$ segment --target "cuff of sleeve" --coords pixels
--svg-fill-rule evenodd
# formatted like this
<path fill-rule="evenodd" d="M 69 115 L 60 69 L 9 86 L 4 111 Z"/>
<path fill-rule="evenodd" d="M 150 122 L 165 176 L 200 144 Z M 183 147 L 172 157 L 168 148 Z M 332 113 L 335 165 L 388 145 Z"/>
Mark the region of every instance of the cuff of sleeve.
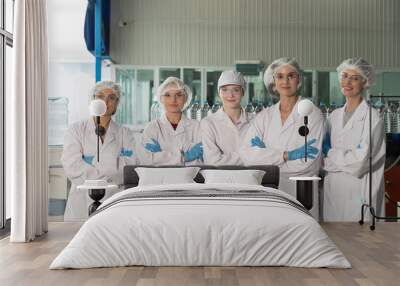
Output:
<path fill-rule="evenodd" d="M 171 160 L 170 163 L 172 165 L 183 165 L 185 161 L 184 158 L 184 152 L 180 150 L 170 152 L 172 153 L 172 158 L 175 158 L 175 160 Z"/>
<path fill-rule="evenodd" d="M 87 178 L 91 178 L 95 179 L 98 178 L 99 174 L 99 172 L 97 168 L 96 169 L 97 164 L 97 160 L 95 163 L 93 159 L 93 165 L 86 164 L 85 166 L 85 170 L 84 175 L 85 173 L 85 179 Z"/>
<path fill-rule="evenodd" d="M 277 157 L 277 165 L 279 165 L 287 162 L 287 160 L 284 160 L 284 154 L 286 151 L 287 150 L 280 149 L 277 153 L 279 157 L 278 159 Z"/>

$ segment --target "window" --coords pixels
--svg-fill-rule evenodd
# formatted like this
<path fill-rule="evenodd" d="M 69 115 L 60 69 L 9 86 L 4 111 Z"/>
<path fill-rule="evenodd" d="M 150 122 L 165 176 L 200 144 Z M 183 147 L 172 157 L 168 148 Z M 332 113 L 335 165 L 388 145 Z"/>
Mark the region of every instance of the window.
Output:
<path fill-rule="evenodd" d="M 263 75 L 261 72 L 259 75 L 255 76 L 247 76 L 245 77 L 247 84 L 246 95 L 247 93 L 248 99 L 248 103 L 250 103 L 254 106 L 261 105 L 265 106 L 273 104 L 272 103 L 272 99 L 270 95 L 267 92 L 264 85 L 263 79 Z"/>
<path fill-rule="evenodd" d="M 207 103 L 211 106 L 212 106 L 216 103 L 220 102 L 220 100 L 218 94 L 218 80 L 220 76 L 223 71 L 221 70 L 208 70 L 206 71 L 207 75 L 206 77 L 207 79 L 207 86 L 206 95 Z"/>
<path fill-rule="evenodd" d="M 117 82 L 121 84 L 123 91 L 123 97 L 116 115 L 117 122 L 132 127 L 137 131 L 141 131 L 151 119 L 152 109 L 155 98 L 156 88 L 165 81 L 166 77 L 173 76 L 181 79 L 191 88 L 193 95 L 191 106 L 186 111 L 192 110 L 193 105 L 204 107 L 205 103 L 215 112 L 220 107 L 221 101 L 219 97 L 217 87 L 219 77 L 224 70 L 232 69 L 232 67 L 183 67 L 123 66 L 116 65 L 115 70 L 115 77 Z M 302 97 L 309 98 L 323 109 L 338 107 L 344 105 L 345 99 L 340 91 L 339 82 L 335 71 L 304 70 L 303 75 L 303 81 L 299 93 Z M 280 98 L 268 93 L 263 80 L 264 73 L 260 71 L 259 75 L 246 75 L 245 79 L 247 83 L 245 95 L 241 103 L 243 107 L 262 108 L 276 103 Z M 376 84 L 369 90 L 374 94 L 383 93 L 389 95 L 397 95 L 400 85 L 400 72 L 379 72 L 376 77 Z"/>
<path fill-rule="evenodd" d="M 193 100 L 195 101 L 199 101 L 200 102 L 202 92 L 201 87 L 201 69 L 187 68 L 186 67 L 183 71 L 183 79 L 184 83 L 190 87 L 192 91 Z"/>
<path fill-rule="evenodd" d="M 13 29 L 14 13 L 14 0 L 5 0 L 4 7 L 5 5 L 4 9 L 5 15 L 4 14 L 5 25 L 1 27 L 5 27 L 5 30 L 9 32 L 9 33 L 13 33 Z"/>
<path fill-rule="evenodd" d="M 4 231 L 7 219 L 8 221 L 11 215 L 10 206 L 10 194 L 6 193 L 5 182 L 5 135 L 6 125 L 5 110 L 6 100 L 11 96 L 11 80 L 12 58 L 13 37 L 12 32 L 13 32 L 14 0 L 0 0 L 0 229 L 2 229 L 0 236 Z M 10 226 L 8 222 L 6 226 Z"/>
<path fill-rule="evenodd" d="M 116 116 L 116 121 L 121 124 L 132 126 L 141 126 L 150 121 L 150 109 L 152 102 L 154 99 L 154 70 L 151 69 L 116 68 L 116 81 L 121 85 L 123 94 Z"/>
<path fill-rule="evenodd" d="M 121 124 L 132 125 L 134 113 L 133 112 L 133 101 L 134 87 L 135 71 L 127 69 L 120 69 L 116 71 L 116 81 L 120 83 L 122 89 L 122 93 L 116 115 L 116 121 Z"/>
<path fill-rule="evenodd" d="M 179 68 L 160 68 L 160 73 L 159 71 L 160 77 L 160 84 L 164 82 L 168 77 L 172 77 L 181 78 L 181 69 Z"/>
<path fill-rule="evenodd" d="M 137 94 L 137 99 L 135 102 L 135 108 L 134 106 L 136 117 L 136 124 L 142 125 L 146 123 L 150 120 L 150 107 L 152 103 L 152 100 L 154 96 L 154 71 L 147 69 L 138 69 L 137 72 L 137 82 L 136 86 Z"/>

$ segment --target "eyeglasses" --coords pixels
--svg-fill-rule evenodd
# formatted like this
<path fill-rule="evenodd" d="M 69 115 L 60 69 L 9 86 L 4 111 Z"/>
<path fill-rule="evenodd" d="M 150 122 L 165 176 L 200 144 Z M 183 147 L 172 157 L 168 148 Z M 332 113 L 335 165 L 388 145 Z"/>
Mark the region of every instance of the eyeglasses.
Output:
<path fill-rule="evenodd" d="M 112 101 L 114 102 L 119 100 L 117 99 L 119 99 L 117 95 L 113 94 L 106 95 L 102 93 L 99 93 L 94 96 L 98 99 L 102 99 L 104 101 Z"/>
<path fill-rule="evenodd" d="M 343 81 L 347 80 L 351 82 L 360 82 L 364 81 L 364 78 L 362 76 L 358 75 L 350 75 L 346 73 L 343 72 L 340 76 L 340 80 Z"/>
<path fill-rule="evenodd" d="M 292 73 L 288 73 L 285 77 L 285 75 L 280 73 L 274 74 L 273 79 L 274 77 L 275 81 L 294 81 L 299 79 L 299 75 L 297 73 L 293 72 Z"/>

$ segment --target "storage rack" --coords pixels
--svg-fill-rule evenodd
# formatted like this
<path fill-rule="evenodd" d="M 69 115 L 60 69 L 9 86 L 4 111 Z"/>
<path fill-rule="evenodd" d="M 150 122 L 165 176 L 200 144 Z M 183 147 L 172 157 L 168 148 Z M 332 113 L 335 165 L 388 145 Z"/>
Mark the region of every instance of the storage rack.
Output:
<path fill-rule="evenodd" d="M 369 209 L 372 219 L 372 223 L 370 226 L 370 230 L 375 230 L 376 219 L 385 219 L 396 220 L 400 219 L 400 217 L 394 217 L 378 216 L 375 212 L 375 208 L 372 204 L 372 106 L 373 104 L 372 99 L 375 98 L 381 98 L 379 99 L 388 98 L 395 99 L 400 102 L 400 97 L 396 96 L 390 96 L 380 95 L 376 96 L 372 95 L 369 95 L 367 101 L 369 108 L 369 204 L 364 203 L 361 207 L 361 219 L 359 220 L 359 224 L 362 225 L 364 224 L 364 212 L 365 208 Z"/>

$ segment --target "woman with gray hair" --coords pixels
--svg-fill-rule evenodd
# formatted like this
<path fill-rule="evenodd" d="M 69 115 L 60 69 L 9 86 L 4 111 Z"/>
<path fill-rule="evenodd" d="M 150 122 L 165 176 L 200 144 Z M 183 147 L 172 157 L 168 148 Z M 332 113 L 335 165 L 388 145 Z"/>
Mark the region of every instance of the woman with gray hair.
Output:
<path fill-rule="evenodd" d="M 67 176 L 72 183 L 67 202 L 64 218 L 65 221 L 79 221 L 88 218 L 88 207 L 92 202 L 87 193 L 81 190 L 76 189 L 77 186 L 83 184 L 86 179 L 104 179 L 111 183 L 118 185 L 122 183 L 122 170 L 124 165 L 131 164 L 138 164 L 137 155 L 134 149 L 135 144 L 133 134 L 128 128 L 120 126 L 113 121 L 112 118 L 116 111 L 121 97 L 121 89 L 119 85 L 111 81 L 103 81 L 96 83 L 90 94 L 90 99 L 101 99 L 106 103 L 107 109 L 104 115 L 100 117 L 100 125 L 104 131 L 100 138 L 100 161 L 97 160 L 97 139 L 95 119 L 93 118 L 75 123 L 70 126 L 65 134 L 63 152 L 61 161 Z M 117 190 L 106 193 L 105 198 L 109 196 Z"/>
<path fill-rule="evenodd" d="M 324 182 L 324 203 L 323 216 L 325 221 L 359 221 L 361 212 L 361 205 L 369 200 L 369 152 L 372 147 L 372 205 L 376 208 L 377 216 L 383 215 L 384 205 L 384 174 L 385 153 L 386 149 L 383 122 L 377 110 L 373 109 L 371 114 L 372 146 L 369 140 L 369 108 L 367 103 L 364 99 L 363 95 L 373 83 L 374 77 L 374 69 L 368 62 L 361 58 L 351 58 L 342 62 L 337 68 L 341 90 L 346 100 L 345 106 L 332 112 L 329 119 L 329 128 L 324 145 L 323 151 L 326 156 L 324 160 L 324 168 L 327 172 Z"/>
<path fill-rule="evenodd" d="M 192 97 L 192 93 L 189 87 L 176 77 L 168 77 L 159 87 L 157 91 L 157 99 L 161 104 L 163 111 L 161 117 L 149 123 L 143 132 L 142 141 L 142 151 L 140 154 L 141 163 L 149 165 L 190 165 L 201 164 L 203 160 L 203 150 L 198 121 L 186 118 L 183 112 L 190 104 Z"/>
<path fill-rule="evenodd" d="M 251 123 L 251 125 L 246 135 L 240 152 L 245 161 L 245 165 L 266 164 L 277 165 L 280 169 L 280 183 L 279 188 L 291 195 L 296 196 L 296 186 L 294 181 L 289 180 L 289 177 L 296 176 L 312 176 L 318 174 L 320 165 L 320 152 L 321 148 L 324 124 L 322 115 L 318 108 L 314 107 L 312 112 L 308 117 L 309 140 L 307 144 L 307 155 L 306 157 L 304 137 L 299 134 L 299 128 L 304 125 L 304 118 L 297 112 L 298 104 L 300 100 L 298 93 L 302 83 L 302 73 L 298 64 L 294 58 L 281 58 L 272 62 L 267 69 L 264 75 L 264 83 L 269 92 L 279 97 L 279 102 L 259 113 Z M 311 212 L 315 218 L 319 218 L 318 209 L 318 201 L 314 201 L 314 206 Z M 319 198 L 315 194 L 314 198 Z M 315 188 L 315 192 L 319 191 Z"/>

